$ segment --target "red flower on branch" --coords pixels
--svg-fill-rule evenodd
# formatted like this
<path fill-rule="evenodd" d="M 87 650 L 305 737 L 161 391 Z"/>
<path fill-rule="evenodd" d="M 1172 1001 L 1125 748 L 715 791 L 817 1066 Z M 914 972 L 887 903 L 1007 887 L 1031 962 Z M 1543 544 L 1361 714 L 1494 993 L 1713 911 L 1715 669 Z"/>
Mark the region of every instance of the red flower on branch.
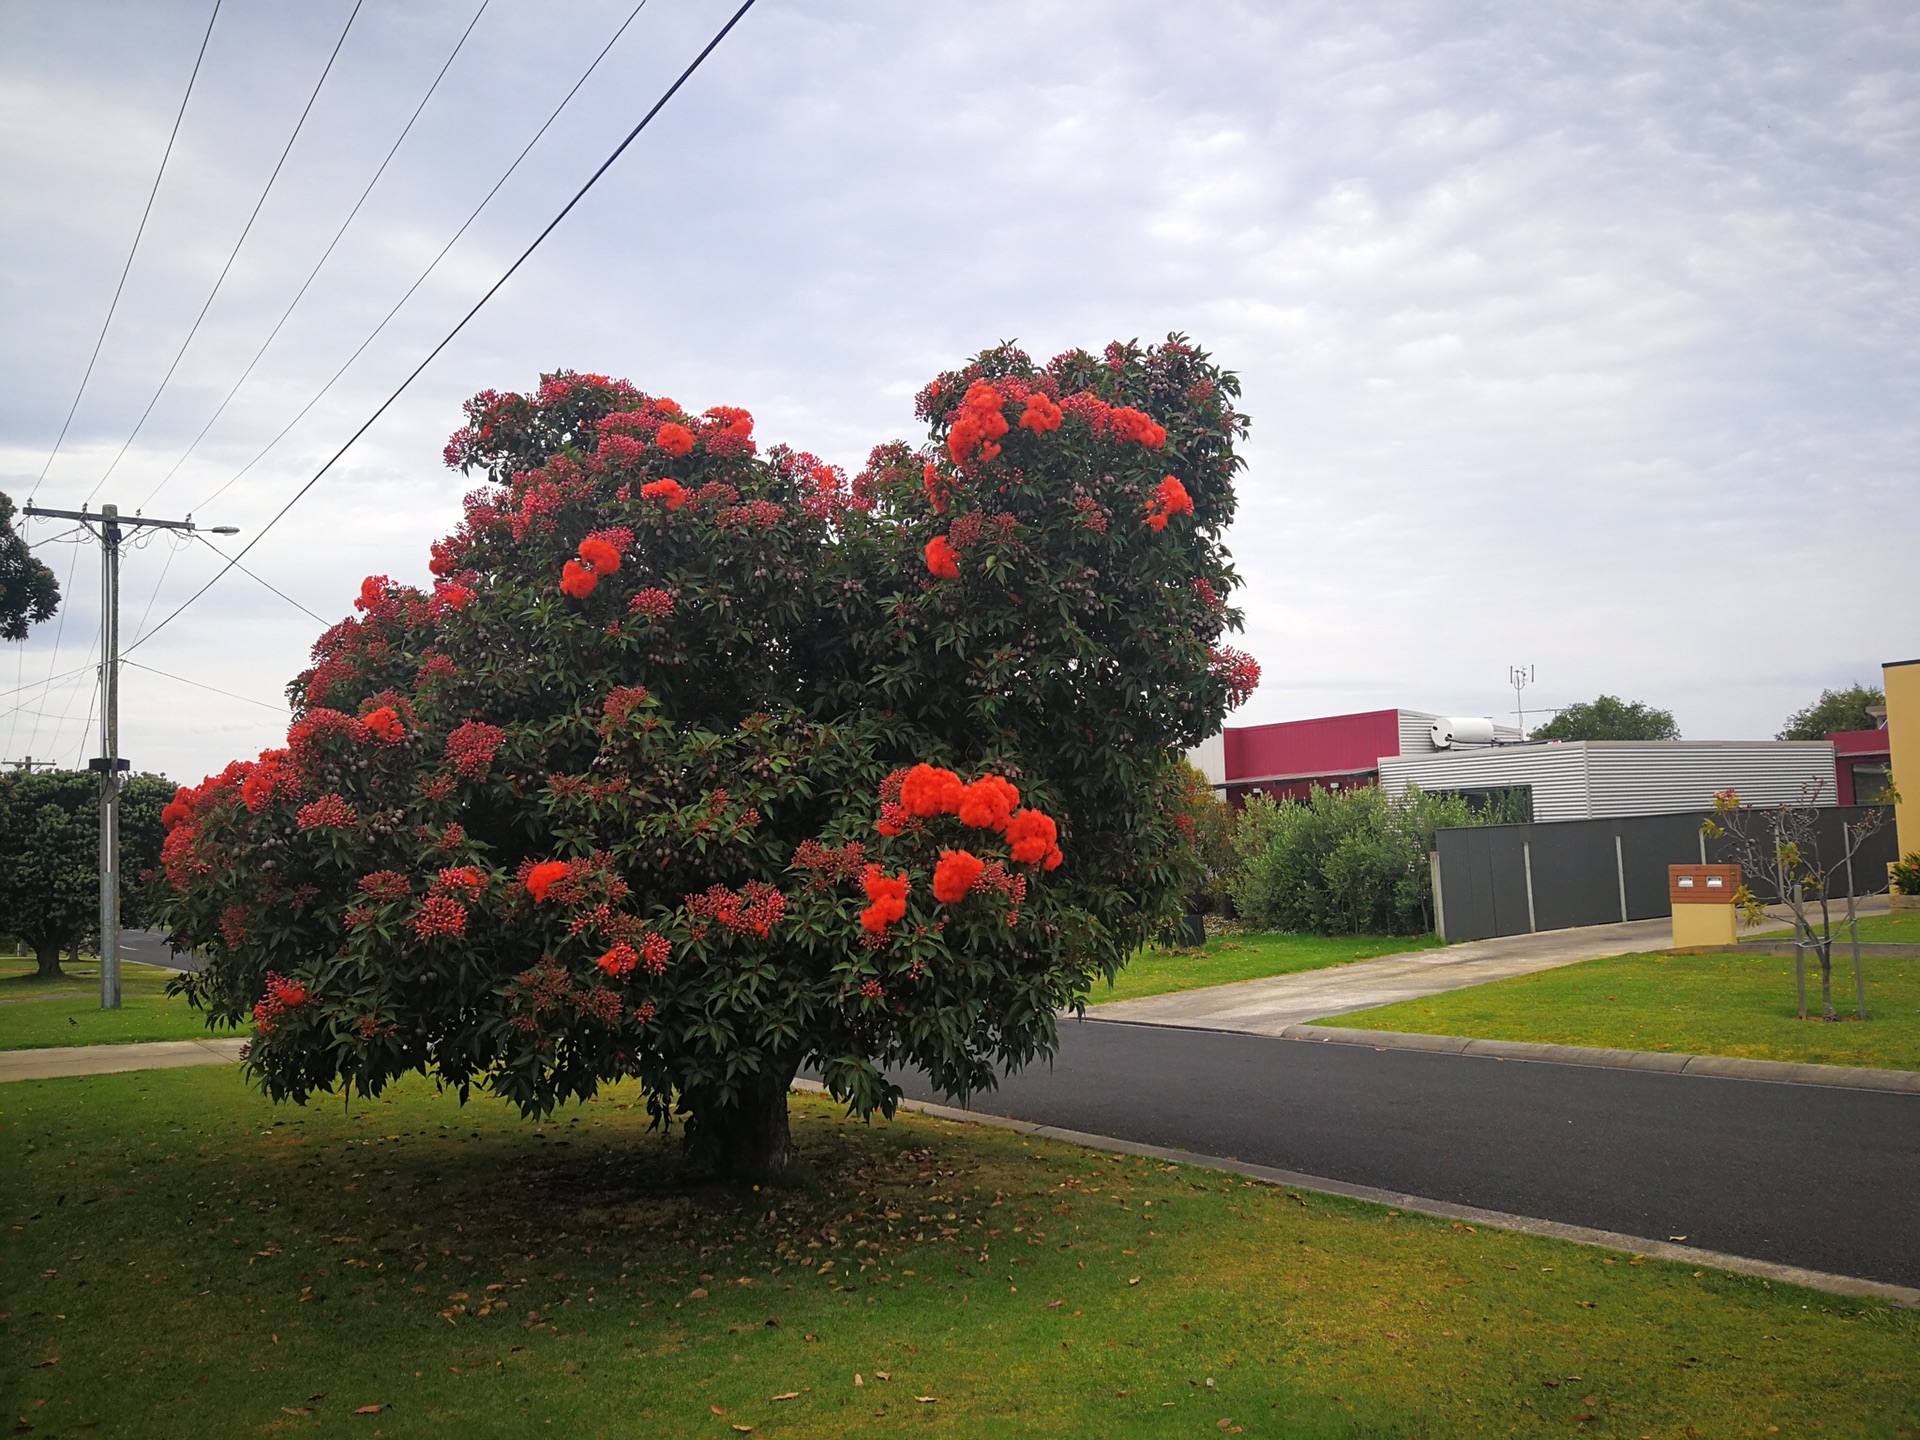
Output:
<path fill-rule="evenodd" d="M 1048 433 L 1060 428 L 1064 412 L 1050 397 L 1040 392 L 1035 392 L 1027 398 L 1026 406 L 1019 423 L 1020 427 L 1038 433 Z"/>
<path fill-rule="evenodd" d="M 929 573 L 940 578 L 956 578 L 960 574 L 956 555 L 945 535 L 936 537 L 925 546 L 924 554 Z"/>
<path fill-rule="evenodd" d="M 683 457 L 694 448 L 695 436 L 691 430 L 680 424 L 671 422 L 662 425 L 656 433 L 655 442 L 660 449 L 675 457 Z"/>
<path fill-rule="evenodd" d="M 1057 826 L 1054 820 L 1040 811 L 1028 808 L 1014 812 L 1008 822 L 1006 832 L 1011 858 L 1018 863 L 1037 863 L 1043 861 L 1050 851 L 1057 849 Z"/>
<path fill-rule="evenodd" d="M 621 552 L 609 540 L 598 535 L 591 535 L 581 541 L 577 549 L 580 560 L 592 569 L 596 576 L 603 576 L 617 572 L 621 563 Z"/>
<path fill-rule="evenodd" d="M 927 818 L 958 812 L 965 788 L 959 776 L 952 771 L 920 763 L 907 772 L 900 785 L 900 803 L 911 816 Z"/>
<path fill-rule="evenodd" d="M 406 731 L 392 706 L 381 706 L 361 717 L 361 721 L 369 733 L 390 745 L 399 743 L 405 737 Z"/>
<path fill-rule="evenodd" d="M 957 903 L 969 893 L 985 868 L 985 863 L 969 851 L 944 850 L 935 868 L 932 888 L 936 900 L 949 904 Z"/>
<path fill-rule="evenodd" d="M 986 381 L 976 381 L 968 390 L 948 435 L 948 453 L 956 464 L 963 464 L 976 457 L 983 461 L 994 459 L 1002 449 L 996 442 L 1009 431 L 1009 426 L 1002 412 L 1003 399 L 999 391 Z"/>
<path fill-rule="evenodd" d="M 687 493 L 684 487 L 676 480 L 668 478 L 647 483 L 640 488 L 640 495 L 646 499 L 657 499 L 670 510 L 677 510 L 686 502 Z"/>
<path fill-rule="evenodd" d="M 655 620 L 662 619 L 673 613 L 676 601 L 673 592 L 657 587 L 649 587 L 634 595 L 628 605 L 629 613 L 642 615 Z"/>
<path fill-rule="evenodd" d="M 1145 413 L 1130 407 L 1115 407 L 1107 418 L 1108 429 L 1118 439 L 1142 444 L 1150 448 L 1160 448 L 1166 441 L 1166 430 Z"/>
<path fill-rule="evenodd" d="M 496 726 L 476 721 L 467 721 L 447 735 L 446 753 L 456 773 L 470 779 L 479 779 L 485 776 L 497 752 L 506 739 L 504 730 Z"/>
<path fill-rule="evenodd" d="M 352 806 L 339 794 L 327 794 L 303 806 L 296 814 L 296 825 L 302 830 L 325 829 L 351 830 L 357 825 L 358 817 Z"/>
<path fill-rule="evenodd" d="M 1257 661 L 1245 652 L 1229 647 L 1219 647 L 1210 651 L 1210 667 L 1214 674 L 1226 682 L 1227 690 L 1228 708 L 1238 708 L 1253 694 L 1261 678 L 1261 670 Z"/>
<path fill-rule="evenodd" d="M 412 925 L 417 936 L 422 939 L 441 937 L 459 937 L 464 935 L 468 912 L 463 904 L 449 896 L 433 895 L 423 900 Z"/>
<path fill-rule="evenodd" d="M 867 864 L 862 881 L 863 889 L 871 903 L 861 913 L 861 925 L 872 934 L 881 935 L 894 923 L 904 917 L 910 880 L 906 872 L 891 877 L 884 874 L 878 864 Z"/>
<path fill-rule="evenodd" d="M 566 594 L 577 599 L 584 599 L 596 588 L 599 577 L 595 570 L 589 565 L 576 560 L 569 560 L 564 563 L 560 588 Z"/>
<path fill-rule="evenodd" d="M 957 812 L 962 824 L 975 828 L 1002 831 L 1006 829 L 1013 811 L 1020 805 L 1020 794 L 1017 788 L 1003 777 L 995 775 L 985 775 L 966 787 L 961 796 Z"/>
<path fill-rule="evenodd" d="M 1146 520 L 1147 525 L 1157 532 L 1164 531 L 1170 517 L 1175 514 L 1192 514 L 1194 510 L 1193 500 L 1182 483 L 1175 476 L 1167 475 L 1156 487 L 1149 502 Z"/>
<path fill-rule="evenodd" d="M 571 874 L 571 866 L 565 861 L 546 861 L 534 865 L 525 876 L 525 887 L 536 903 L 545 902 L 555 885 L 567 879 Z"/>

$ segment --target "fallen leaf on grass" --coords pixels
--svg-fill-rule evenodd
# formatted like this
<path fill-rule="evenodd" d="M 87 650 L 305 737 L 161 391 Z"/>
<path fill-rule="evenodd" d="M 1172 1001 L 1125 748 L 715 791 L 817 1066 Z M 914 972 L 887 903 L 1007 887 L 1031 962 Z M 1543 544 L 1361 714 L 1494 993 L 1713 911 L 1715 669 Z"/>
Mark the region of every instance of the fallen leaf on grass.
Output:
<path fill-rule="evenodd" d="M 314 1413 L 311 1407 L 301 1406 L 302 1407 L 282 1406 L 282 1412 L 292 1416 L 306 1416 Z"/>
<path fill-rule="evenodd" d="M 754 1427 L 752 1425 L 735 1423 L 731 1428 L 736 1432 L 743 1433 L 751 1433 Z"/>
<path fill-rule="evenodd" d="M 717 1416 L 724 1416 L 727 1412 L 724 1408 L 717 1405 L 710 1405 L 710 1409 L 711 1413 Z"/>
<path fill-rule="evenodd" d="M 1584 1308 L 1596 1308 L 1596 1302 L 1580 1300 L 1574 1303 Z"/>
<path fill-rule="evenodd" d="M 689 1294 L 688 1298 L 696 1300 L 708 1298 L 709 1292 L 704 1288 L 695 1288 Z"/>
<path fill-rule="evenodd" d="M 1137 1286 L 1141 1281 L 1141 1277 L 1137 1276 L 1130 1278 L 1127 1282 L 1129 1286 Z"/>
<path fill-rule="evenodd" d="M 863 1377 L 860 1373 L 856 1372 L 853 1377 L 853 1382 L 856 1387 L 863 1387 L 865 1383 Z"/>
<path fill-rule="evenodd" d="M 1061 1299 L 1057 1299 L 1051 1302 L 1047 1302 L 1042 1308 L 1052 1309 L 1061 1307 L 1065 1302 Z"/>
<path fill-rule="evenodd" d="M 914 1396 L 915 1400 L 920 1403 L 937 1403 L 939 1397 L 928 1395 Z"/>
<path fill-rule="evenodd" d="M 56 1365 L 58 1364 L 58 1357 L 51 1357 L 35 1362 L 30 1362 L 29 1368 L 44 1368 Z"/>
<path fill-rule="evenodd" d="M 778 1402 L 788 1401 L 799 1397 L 801 1392 L 796 1391 L 794 1392 L 788 1392 L 771 1397 L 771 1401 Z"/>
<path fill-rule="evenodd" d="M 353 1413 L 357 1415 L 368 1415 L 377 1414 L 392 1408 L 390 1402 L 382 1402 L 358 1407 Z"/>

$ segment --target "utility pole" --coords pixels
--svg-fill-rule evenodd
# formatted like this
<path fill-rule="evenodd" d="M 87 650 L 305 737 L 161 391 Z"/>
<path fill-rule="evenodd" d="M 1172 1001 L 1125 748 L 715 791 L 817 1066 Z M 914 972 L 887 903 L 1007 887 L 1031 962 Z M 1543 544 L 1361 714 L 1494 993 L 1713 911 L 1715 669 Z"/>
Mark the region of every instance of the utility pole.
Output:
<path fill-rule="evenodd" d="M 23 515 L 78 521 L 99 539 L 101 546 L 101 755 L 88 763 L 101 777 L 99 809 L 99 929 L 101 1009 L 119 1009 L 122 1003 L 118 937 L 120 913 L 118 801 L 130 763 L 119 755 L 119 566 L 123 530 L 145 527 L 191 532 L 198 530 L 191 517 L 178 521 L 121 516 L 114 505 L 103 505 L 99 512 L 43 509 L 27 503 Z M 211 534 L 238 534 L 237 527 L 213 527 Z"/>
<path fill-rule="evenodd" d="M 0 761 L 0 765 L 10 767 L 13 772 L 30 774 L 42 770 L 50 771 L 57 768 L 57 760 L 36 760 L 30 754 L 19 760 Z"/>
<path fill-rule="evenodd" d="M 1535 680 L 1534 666 L 1530 665 L 1510 667 L 1509 682 L 1516 694 L 1516 711 L 1521 740 L 1526 740 L 1525 712 L 1522 706 L 1522 690 Z"/>

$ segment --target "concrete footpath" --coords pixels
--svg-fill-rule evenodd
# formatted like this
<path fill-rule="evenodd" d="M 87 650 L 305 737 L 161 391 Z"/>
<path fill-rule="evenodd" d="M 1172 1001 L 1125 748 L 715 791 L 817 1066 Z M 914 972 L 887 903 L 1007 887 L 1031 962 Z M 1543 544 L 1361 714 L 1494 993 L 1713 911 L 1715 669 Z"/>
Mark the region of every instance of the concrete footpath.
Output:
<path fill-rule="evenodd" d="M 236 1064 L 247 1039 L 238 1037 L 116 1044 L 106 1044 L 0 1051 L 0 1083 L 216 1064 Z"/>
<path fill-rule="evenodd" d="M 1089 1019 L 1206 1029 L 1275 1036 L 1306 1022 L 1442 993 L 1588 960 L 1629 953 L 1659 951 L 1671 945 L 1671 919 L 1662 918 L 1511 936 L 1462 943 L 1314 970 L 1088 1007 Z M 1888 903 L 1883 898 L 1861 904 L 1861 913 L 1884 913 Z M 1757 934 L 1782 928 L 1776 921 L 1748 933 Z"/>

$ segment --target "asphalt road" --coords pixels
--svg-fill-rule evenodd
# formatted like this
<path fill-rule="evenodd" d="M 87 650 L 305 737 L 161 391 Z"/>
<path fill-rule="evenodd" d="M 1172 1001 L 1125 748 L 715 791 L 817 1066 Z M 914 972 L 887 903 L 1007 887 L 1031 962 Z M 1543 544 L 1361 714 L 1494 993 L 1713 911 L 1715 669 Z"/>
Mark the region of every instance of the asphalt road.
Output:
<path fill-rule="evenodd" d="M 1655 1239 L 1682 1238 L 1692 1246 L 1850 1276 L 1920 1287 L 1920 1096 L 1648 1073 L 1290 1041 L 1268 1037 L 1112 1023 L 1064 1021 L 1056 1063 L 1007 1078 L 996 1092 L 973 1098 L 976 1111 L 1212 1155 L 1435 1199 Z M 914 1099 L 944 1100 L 917 1074 L 900 1082 Z"/>
<path fill-rule="evenodd" d="M 177 955 L 168 946 L 164 932 L 127 929 L 120 931 L 120 951 L 123 961 L 134 961 L 178 971 L 197 970 L 200 964 L 198 957 L 190 953 Z"/>

